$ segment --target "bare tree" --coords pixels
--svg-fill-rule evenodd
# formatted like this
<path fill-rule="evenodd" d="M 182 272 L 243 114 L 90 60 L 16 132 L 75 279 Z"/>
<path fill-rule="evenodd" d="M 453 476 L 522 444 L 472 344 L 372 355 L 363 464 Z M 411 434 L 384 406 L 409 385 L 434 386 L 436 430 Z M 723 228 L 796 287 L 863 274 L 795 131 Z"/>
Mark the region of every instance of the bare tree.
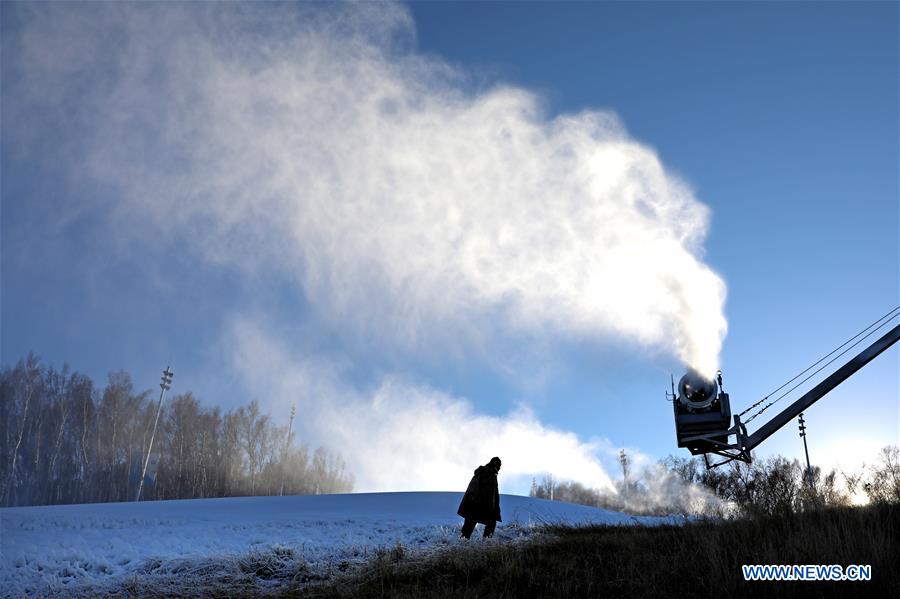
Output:
<path fill-rule="evenodd" d="M 879 455 L 879 461 L 868 469 L 866 480 L 863 484 L 863 488 L 870 501 L 877 503 L 900 503 L 900 449 L 893 445 L 882 448 Z"/>
<path fill-rule="evenodd" d="M 250 479 L 250 492 L 253 496 L 256 492 L 257 479 L 261 471 L 266 455 L 270 448 L 270 437 L 269 416 L 260 414 L 257 400 L 253 400 L 246 408 L 242 407 L 238 410 L 240 426 L 239 430 L 242 447 L 246 453 L 247 463 Z"/>
<path fill-rule="evenodd" d="M 14 491 L 17 484 L 17 462 L 28 422 L 29 409 L 40 381 L 40 371 L 39 358 L 30 352 L 26 359 L 18 364 L 13 375 L 13 384 L 9 391 L 9 399 L 3 398 L 13 406 L 13 413 L 19 413 L 16 424 L 15 441 L 10 452 L 2 496 L 4 504 L 8 502 L 10 493 Z"/>

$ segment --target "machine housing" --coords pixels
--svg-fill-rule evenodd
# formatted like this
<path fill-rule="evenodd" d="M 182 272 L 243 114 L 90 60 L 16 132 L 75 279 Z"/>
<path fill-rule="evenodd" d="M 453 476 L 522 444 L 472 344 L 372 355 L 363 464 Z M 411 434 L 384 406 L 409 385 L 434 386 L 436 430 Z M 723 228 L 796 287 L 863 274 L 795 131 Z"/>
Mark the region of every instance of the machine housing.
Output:
<path fill-rule="evenodd" d="M 673 402 L 675 414 L 676 435 L 679 447 L 687 447 L 693 455 L 713 452 L 728 444 L 728 436 L 732 418 L 729 397 L 721 387 L 721 375 L 717 375 L 717 380 L 708 380 L 696 372 L 690 371 L 681 378 Z"/>

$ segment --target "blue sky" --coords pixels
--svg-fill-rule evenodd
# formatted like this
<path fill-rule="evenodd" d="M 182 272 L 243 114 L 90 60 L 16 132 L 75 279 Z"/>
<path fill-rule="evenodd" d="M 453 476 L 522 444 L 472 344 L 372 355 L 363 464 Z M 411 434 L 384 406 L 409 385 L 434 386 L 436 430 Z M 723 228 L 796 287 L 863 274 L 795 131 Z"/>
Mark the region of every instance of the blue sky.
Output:
<path fill-rule="evenodd" d="M 729 323 L 719 359 L 734 406 L 742 410 L 900 302 L 898 150 L 898 5 L 891 3 L 419 3 L 347 9 L 321 5 L 254 7 L 238 18 L 221 9 L 31 6 L 3 4 L 2 267 L 2 363 L 10 364 L 31 349 L 56 366 L 65 362 L 101 382 L 112 369 L 131 372 L 139 389 L 154 387 L 160 370 L 172 360 L 176 391 L 191 390 L 206 403 L 233 407 L 255 397 L 286 416 L 285 401 L 296 396 L 315 422 L 305 434 L 319 442 L 360 436 L 357 426 L 391 435 L 431 405 L 422 435 L 404 440 L 409 469 L 429 469 L 450 479 L 471 455 L 450 459 L 438 440 L 497 434 L 493 442 L 471 440 L 473 450 L 523 457 L 512 471 L 525 480 L 531 470 L 521 446 L 571 431 L 550 453 L 593 473 L 590 455 L 612 472 L 619 445 L 654 458 L 676 453 L 670 405 L 663 400 L 670 373 L 680 376 L 683 357 L 641 324 L 608 333 L 609 324 L 566 291 L 535 292 L 529 265 L 477 276 L 431 264 L 448 212 L 407 211 L 417 203 L 391 203 L 391 194 L 436 194 L 427 206 L 455 205 L 454 191 L 493 190 L 476 204 L 460 203 L 463 218 L 531 227 L 517 207 L 535 208 L 541 219 L 582 222 L 560 210 L 575 179 L 546 147 L 590 128 L 560 120 L 580 114 L 615 114 L 624 128 L 601 140 L 614 146 L 624 138 L 640 169 L 653 173 L 653 151 L 666 172 L 649 189 L 685 182 L 688 217 L 669 220 L 701 240 L 688 248 L 684 297 L 715 304 L 712 272 L 728 287 L 722 313 Z M 854 467 L 899 437 L 898 353 L 894 347 L 807 412 L 812 461 Z M 385 105 L 341 128 L 365 93 L 399 87 L 411 104 Z M 356 230 L 329 209 L 331 197 L 352 198 L 372 194 Z M 803 455 L 796 427 L 788 426 L 763 445 L 760 454 Z M 409 170 L 353 170 L 341 158 L 372 144 L 356 161 L 388 155 Z M 543 146 L 492 144 L 491 123 L 501 123 Z M 600 300 L 632 286 L 625 275 L 603 283 Z M 374 267 L 340 245 L 373 243 Z M 483 132 L 487 141 L 459 154 L 443 149 Z M 322 416 L 322 404 L 341 406 L 358 420 Z M 517 152 L 518 161 L 536 160 L 533 170 L 503 164 L 504 152 Z M 247 113 L 241 100 L 262 89 L 273 92 Z M 532 424 L 534 436 L 518 437 L 509 423 Z M 157 32 L 147 29 L 160 15 L 179 15 Z M 379 471 L 382 461 L 357 458 L 357 469 Z M 383 397 L 392 415 L 366 412 Z M 308 59 L 320 46 L 333 50 L 321 63 Z M 427 172 L 426 185 L 402 179 L 409 173 Z M 498 169 L 482 174 L 472 152 Z M 418 485 L 441 485 L 425 476 Z"/>

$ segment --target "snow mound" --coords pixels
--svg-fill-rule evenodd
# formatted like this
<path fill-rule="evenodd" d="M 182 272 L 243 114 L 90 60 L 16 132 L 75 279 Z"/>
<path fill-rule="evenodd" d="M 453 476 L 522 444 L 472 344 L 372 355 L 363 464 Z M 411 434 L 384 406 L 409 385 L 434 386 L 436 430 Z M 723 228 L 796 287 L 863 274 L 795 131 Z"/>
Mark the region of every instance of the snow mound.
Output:
<path fill-rule="evenodd" d="M 408 549 L 425 549 L 461 543 L 458 536 L 462 519 L 455 514 L 462 494 L 449 492 L 410 492 L 276 497 L 250 497 L 123 503 L 89 504 L 0 509 L 0 587 L 4 596 L 41 595 L 75 590 L 83 585 L 93 585 L 143 574 L 164 563 L 230 558 L 265 551 L 290 551 L 309 563 L 362 562 L 372 557 L 378 549 L 401 544 Z M 502 520 L 495 535 L 500 542 L 525 537 L 542 525 L 559 523 L 573 525 L 608 524 L 621 525 L 681 522 L 678 518 L 639 517 L 588 507 L 511 495 L 501 495 Z"/>

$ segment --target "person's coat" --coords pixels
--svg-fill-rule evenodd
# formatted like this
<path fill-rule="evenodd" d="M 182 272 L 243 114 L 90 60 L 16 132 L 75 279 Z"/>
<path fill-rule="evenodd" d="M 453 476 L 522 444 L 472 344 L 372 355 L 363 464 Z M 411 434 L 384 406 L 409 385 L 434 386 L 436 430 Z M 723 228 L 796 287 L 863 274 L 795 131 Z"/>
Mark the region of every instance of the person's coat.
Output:
<path fill-rule="evenodd" d="M 458 509 L 458 515 L 466 519 L 474 520 L 482 524 L 487 524 L 502 520 L 500 510 L 497 472 L 489 466 L 479 466 L 475 471 L 461 502 Z"/>

